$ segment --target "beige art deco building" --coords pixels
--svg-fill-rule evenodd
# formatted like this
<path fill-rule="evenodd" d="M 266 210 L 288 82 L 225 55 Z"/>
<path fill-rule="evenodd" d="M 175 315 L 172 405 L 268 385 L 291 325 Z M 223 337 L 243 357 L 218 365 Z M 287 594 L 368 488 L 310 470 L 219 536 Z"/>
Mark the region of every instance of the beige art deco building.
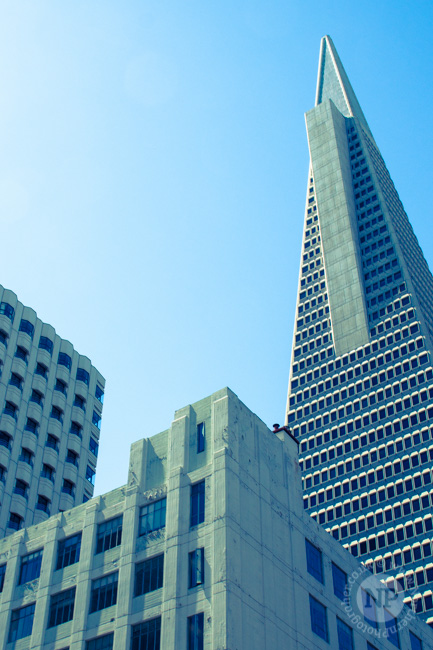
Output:
<path fill-rule="evenodd" d="M 307 514 L 303 510 L 297 441 L 283 428 L 272 432 L 227 388 L 176 412 L 170 429 L 132 445 L 127 485 L 0 540 L 0 648 L 26 650 L 161 650 L 303 650 L 322 649 L 355 650 L 432 649 L 433 631 Z"/>
<path fill-rule="evenodd" d="M 31 308 L 24 306 L 13 292 L 0 287 L 0 538 L 22 528 L 45 521 L 49 516 L 71 508 L 92 497 L 97 458 L 104 387 L 104 380 L 87 357 L 79 355 L 70 342 L 59 337 L 52 326 L 42 322 Z"/>

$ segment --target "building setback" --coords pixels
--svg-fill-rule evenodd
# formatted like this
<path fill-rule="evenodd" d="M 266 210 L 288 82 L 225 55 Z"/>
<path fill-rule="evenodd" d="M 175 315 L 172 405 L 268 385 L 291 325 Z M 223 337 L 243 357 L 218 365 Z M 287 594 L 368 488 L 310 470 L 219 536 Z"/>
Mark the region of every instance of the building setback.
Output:
<path fill-rule="evenodd" d="M 122 487 L 0 541 L 0 648 L 68 650 L 212 650 L 309 650 L 313 648 L 358 649 L 383 650 L 398 647 L 419 650 L 433 648 L 433 631 L 304 512 L 296 441 L 283 429 L 273 433 L 226 388 L 207 398 L 177 411 L 169 430 L 132 445 L 128 483 Z"/>
<path fill-rule="evenodd" d="M 432 515 L 433 403 L 432 335 L 433 331 L 433 278 L 382 157 L 329 36 L 322 39 L 315 107 L 307 113 L 306 120 L 311 161 L 310 166 L 286 420 L 299 440 L 306 511 L 377 575 L 386 572 L 389 587 L 405 591 L 407 600 L 425 620 L 433 615 Z"/>
<path fill-rule="evenodd" d="M 0 286 L 0 529 L 1 538 L 25 526 L 43 522 L 51 515 L 71 508 L 92 497 L 98 448 L 104 387 L 104 379 L 87 358 L 78 354 L 70 342 L 60 338 L 52 326 L 42 322 L 31 308 L 24 306 L 13 292 Z"/>

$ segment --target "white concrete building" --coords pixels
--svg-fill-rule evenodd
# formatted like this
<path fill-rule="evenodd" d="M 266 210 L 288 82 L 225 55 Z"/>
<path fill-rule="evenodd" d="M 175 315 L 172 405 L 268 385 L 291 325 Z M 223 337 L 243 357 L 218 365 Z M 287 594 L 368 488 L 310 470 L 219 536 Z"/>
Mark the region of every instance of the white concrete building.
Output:
<path fill-rule="evenodd" d="M 393 583 L 403 587 L 417 612 L 427 621 L 433 616 L 433 572 L 431 539 L 433 532 L 433 473 L 433 277 L 389 173 L 334 46 L 329 36 L 322 38 L 315 107 L 306 114 L 310 161 L 286 420 L 299 441 L 306 510 L 338 540 L 380 577 L 385 571 Z"/>
<path fill-rule="evenodd" d="M 433 632 L 303 510 L 297 443 L 283 428 L 273 433 L 226 388 L 207 398 L 177 411 L 170 429 L 133 445 L 127 485 L 0 540 L 0 648 L 62 650 L 184 650 L 310 650 L 317 648 L 347 650 L 391 650 L 396 647 L 414 650 L 433 648 Z"/>
<path fill-rule="evenodd" d="M 86 357 L 79 355 L 70 342 L 60 338 L 52 326 L 42 322 L 31 308 L 24 306 L 13 292 L 0 287 L 0 538 L 23 527 L 42 522 L 51 515 L 70 508 L 92 497 L 97 455 L 105 380 Z"/>

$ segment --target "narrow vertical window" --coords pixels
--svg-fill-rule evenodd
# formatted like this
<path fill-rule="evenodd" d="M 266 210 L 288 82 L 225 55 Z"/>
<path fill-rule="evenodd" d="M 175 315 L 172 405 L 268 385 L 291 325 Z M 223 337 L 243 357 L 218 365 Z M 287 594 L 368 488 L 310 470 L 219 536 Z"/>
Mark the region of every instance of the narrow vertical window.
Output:
<path fill-rule="evenodd" d="M 205 447 L 205 424 L 206 423 L 202 422 L 197 425 L 197 453 L 200 453 L 204 451 Z"/>
<path fill-rule="evenodd" d="M 189 588 L 197 587 L 195 586 L 199 585 L 204 584 L 204 548 L 199 548 L 189 553 Z"/>
<path fill-rule="evenodd" d="M 190 509 L 190 527 L 193 527 L 199 524 L 204 522 L 205 518 L 205 480 L 191 486 Z"/>
<path fill-rule="evenodd" d="M 204 613 L 199 613 L 192 616 L 188 617 L 188 650 L 203 650 L 204 646 L 203 638 L 204 620 Z"/>

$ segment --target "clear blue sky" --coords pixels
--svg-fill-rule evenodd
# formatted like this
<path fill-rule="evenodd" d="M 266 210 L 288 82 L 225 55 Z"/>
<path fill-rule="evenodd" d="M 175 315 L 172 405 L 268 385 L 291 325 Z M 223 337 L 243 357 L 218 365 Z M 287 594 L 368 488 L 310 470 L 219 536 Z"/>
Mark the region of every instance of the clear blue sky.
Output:
<path fill-rule="evenodd" d="M 430 193 L 432 183 L 431 140 L 433 3 L 429 0 L 367 0 L 361 3 L 308 1 L 102 0 L 0 0 L 0 216 L 3 237 L 0 280 L 98 367 L 107 381 L 96 492 L 101 494 L 126 482 L 130 443 L 168 428 L 175 409 L 198 400 L 227 385 L 269 425 L 284 420 L 308 167 L 308 151 L 303 114 L 314 105 L 320 38 L 327 32 L 331 35 L 427 257 L 433 263 Z"/>

